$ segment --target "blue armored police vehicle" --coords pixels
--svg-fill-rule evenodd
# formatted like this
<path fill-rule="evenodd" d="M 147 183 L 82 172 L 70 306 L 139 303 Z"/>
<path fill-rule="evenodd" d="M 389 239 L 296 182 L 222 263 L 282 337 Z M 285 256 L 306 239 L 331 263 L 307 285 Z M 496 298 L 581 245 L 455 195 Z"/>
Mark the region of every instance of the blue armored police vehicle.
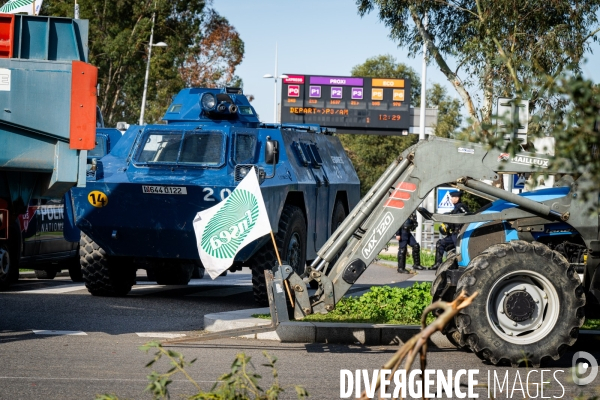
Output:
<path fill-rule="evenodd" d="M 196 213 L 213 206 L 228 196 L 245 175 L 256 169 L 280 255 L 300 274 L 304 272 L 306 262 L 315 258 L 316 253 L 359 200 L 359 179 L 340 142 L 328 129 L 315 125 L 288 125 L 262 124 L 248 100 L 239 88 L 207 89 L 183 89 L 174 99 L 163 118 L 166 124 L 130 127 L 109 154 L 95 161 L 88 175 L 86 188 L 72 188 L 66 210 L 73 224 L 81 230 L 80 260 L 86 286 L 93 295 L 110 296 L 127 294 L 135 283 L 136 269 L 145 269 L 160 284 L 187 284 L 194 271 L 202 271 L 192 222 Z M 267 302 L 263 271 L 276 263 L 275 249 L 267 236 L 241 250 L 229 271 L 235 272 L 245 266 L 251 267 L 255 298 L 260 305 Z"/>

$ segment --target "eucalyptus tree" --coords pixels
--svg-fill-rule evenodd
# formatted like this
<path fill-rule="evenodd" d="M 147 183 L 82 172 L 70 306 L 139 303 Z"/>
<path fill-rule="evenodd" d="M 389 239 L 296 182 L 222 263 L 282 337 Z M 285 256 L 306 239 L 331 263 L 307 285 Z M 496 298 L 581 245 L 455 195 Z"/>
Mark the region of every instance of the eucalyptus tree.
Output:
<path fill-rule="evenodd" d="M 380 19 L 390 30 L 390 37 L 407 50 L 412 57 L 419 54 L 425 42 L 432 61 L 446 77 L 460 97 L 476 133 L 483 138 L 489 137 L 493 106 L 497 97 L 519 97 L 529 99 L 532 111 L 547 109 L 553 100 L 552 83 L 567 68 L 576 73 L 580 72 L 583 57 L 590 47 L 590 42 L 597 39 L 599 0 L 578 1 L 573 0 L 413 0 L 356 0 L 360 15 L 374 11 L 378 13 Z M 425 25 L 425 15 L 429 21 Z"/>
<path fill-rule="evenodd" d="M 194 73 L 189 69 L 224 69 L 233 72 L 243 57 L 243 43 L 235 30 L 226 19 L 218 15 L 211 7 L 211 1 L 199 0 L 87 0 L 80 3 L 80 18 L 90 20 L 89 43 L 90 62 L 99 69 L 98 80 L 100 89 L 98 103 L 108 124 L 113 124 L 119 121 L 135 122 L 139 118 L 153 14 L 155 14 L 154 33 L 154 43 L 165 42 L 168 47 L 154 48 L 152 52 L 146 110 L 146 121 L 157 121 L 167 108 L 173 95 L 186 86 L 199 82 L 187 78 Z M 41 14 L 46 15 L 73 17 L 73 0 L 54 0 L 44 2 Z M 213 49 L 230 46 L 232 39 L 235 43 L 233 50 L 229 49 L 217 60 L 202 58 L 202 51 L 208 40 Z M 229 32 L 229 36 L 221 36 L 221 42 L 215 32 Z M 232 73 L 230 79 L 242 82 Z M 214 61 L 219 67 L 206 65 Z M 219 79 L 215 74 L 208 78 Z"/>

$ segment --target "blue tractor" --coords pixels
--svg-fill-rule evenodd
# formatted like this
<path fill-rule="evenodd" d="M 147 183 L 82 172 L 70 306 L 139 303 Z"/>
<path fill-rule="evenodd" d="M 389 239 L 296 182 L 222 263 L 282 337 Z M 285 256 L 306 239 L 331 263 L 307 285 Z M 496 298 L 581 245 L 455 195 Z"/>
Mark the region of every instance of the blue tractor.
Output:
<path fill-rule="evenodd" d="M 86 187 L 71 190 L 66 212 L 74 225 L 81 230 L 80 260 L 86 286 L 92 295 L 111 296 L 127 294 L 136 282 L 136 269 L 144 269 L 160 284 L 187 284 L 195 271 L 203 274 L 192 223 L 197 212 L 213 206 L 228 196 L 242 179 L 257 166 L 259 180 L 280 255 L 300 274 L 304 273 L 307 260 L 315 259 L 316 253 L 359 200 L 359 179 L 340 142 L 329 130 L 316 125 L 281 125 L 260 123 L 256 112 L 239 88 L 206 89 L 183 89 L 174 99 L 163 118 L 165 124 L 130 127 L 110 153 L 96 161 L 89 172 Z M 234 272 L 245 266 L 251 267 L 255 299 L 260 304 L 268 304 L 263 272 L 276 263 L 275 249 L 267 236 L 250 244 L 239 253 L 230 271 Z"/>
<path fill-rule="evenodd" d="M 577 329 L 583 322 L 585 282 L 589 291 L 585 313 L 589 316 L 598 316 L 597 284 L 598 274 L 590 256 L 594 249 L 588 249 L 586 241 L 597 247 L 597 228 L 589 234 L 591 226 L 575 227 L 566 221 L 574 215 L 550 220 L 537 216 L 507 220 L 495 219 L 485 220 L 485 216 L 514 213 L 520 206 L 504 199 L 496 199 L 476 212 L 473 217 L 480 221 L 464 224 L 460 230 L 456 249 L 450 252 L 445 261 L 436 272 L 436 277 L 431 290 L 433 301 L 441 300 L 450 301 L 461 291 L 482 293 L 474 306 L 463 311 L 445 328 L 446 337 L 458 347 L 469 347 L 495 364 L 511 352 L 509 346 L 518 345 L 523 349 L 534 346 L 541 339 L 549 340 L 551 331 L 560 332 L 547 356 L 557 359 L 568 345 L 572 345 L 577 337 Z M 564 175 L 553 187 L 522 193 L 520 197 L 539 203 L 559 204 L 567 197 L 577 198 L 577 183 L 570 175 Z M 490 326 L 502 340 L 493 342 L 493 349 L 484 333 Z M 516 357 L 506 357 L 514 365 L 520 364 Z M 584 215 L 590 213 L 591 207 L 582 207 Z M 528 355 L 538 363 L 541 357 Z M 494 269 L 485 267 L 494 264 Z"/>

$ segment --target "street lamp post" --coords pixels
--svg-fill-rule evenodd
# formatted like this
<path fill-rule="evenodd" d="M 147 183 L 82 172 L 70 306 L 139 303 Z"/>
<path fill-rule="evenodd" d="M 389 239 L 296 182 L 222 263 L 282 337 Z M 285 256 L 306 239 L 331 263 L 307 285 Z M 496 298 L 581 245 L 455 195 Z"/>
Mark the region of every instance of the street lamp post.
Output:
<path fill-rule="evenodd" d="M 154 46 L 159 47 L 167 47 L 167 44 L 163 42 L 159 42 L 153 45 L 153 35 L 155 20 L 155 11 L 152 17 L 152 22 L 150 40 L 148 50 L 148 55 L 147 66 L 145 74 L 144 86 L 143 93 L 141 108 L 139 123 L 139 125 L 144 125 L 144 117 L 146 101 L 148 83 L 150 66 L 152 47 Z"/>
<path fill-rule="evenodd" d="M 270 74 L 266 74 L 262 77 L 265 78 L 274 78 L 274 122 L 276 123 L 280 122 L 278 121 L 277 104 L 277 79 L 279 78 L 283 79 L 288 78 L 288 76 L 283 74 L 278 76 L 276 75 L 274 76 Z"/>
<path fill-rule="evenodd" d="M 427 47 L 425 43 L 423 43 L 423 56 L 422 65 L 421 88 L 420 122 L 419 131 L 419 141 L 424 140 L 425 138 L 425 125 L 426 103 L 426 85 L 427 63 Z M 419 244 L 422 243 L 422 230 L 423 218 L 421 214 L 417 212 L 417 220 L 416 239 Z M 424 17 L 424 24 L 425 30 L 427 30 L 428 24 L 428 18 L 427 13 Z"/>
<path fill-rule="evenodd" d="M 283 74 L 278 76 L 278 72 L 277 70 L 278 64 L 277 47 L 277 43 L 276 45 L 275 66 L 275 74 L 273 75 L 269 74 L 265 74 L 262 78 L 273 78 L 274 80 L 274 122 L 278 124 L 277 101 L 277 79 L 279 78 L 283 79 L 288 78 L 288 76 Z"/>

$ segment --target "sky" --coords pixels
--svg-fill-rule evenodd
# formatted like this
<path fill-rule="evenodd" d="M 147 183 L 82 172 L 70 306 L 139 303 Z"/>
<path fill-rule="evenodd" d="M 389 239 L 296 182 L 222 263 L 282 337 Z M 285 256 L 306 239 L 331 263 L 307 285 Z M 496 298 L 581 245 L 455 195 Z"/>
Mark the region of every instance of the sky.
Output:
<path fill-rule="evenodd" d="M 349 76 L 352 67 L 363 63 L 369 58 L 385 54 L 392 54 L 397 60 L 410 66 L 421 76 L 422 57 L 408 58 L 406 49 L 400 48 L 388 37 L 389 30 L 378 20 L 376 11 L 361 17 L 357 14 L 356 0 L 214 0 L 213 7 L 235 27 L 245 44 L 245 54 L 243 62 L 238 66 L 236 73 L 244 81 L 244 93 L 254 95 L 255 99 L 252 104 L 263 122 L 274 122 L 274 79 L 262 78 L 266 74 L 275 75 L 275 50 L 277 44 L 278 74 L 292 74 Z M 459 98 L 454 89 L 435 65 L 430 63 L 427 70 L 427 87 L 434 83 L 440 83 L 447 87 L 449 95 Z M 600 82 L 600 70 L 591 67 L 600 63 L 600 46 L 594 45 L 595 54 L 584 68 L 584 74 L 596 82 Z M 281 80 L 279 78 L 277 92 L 279 97 Z M 448 64 L 453 67 L 451 59 Z"/>

